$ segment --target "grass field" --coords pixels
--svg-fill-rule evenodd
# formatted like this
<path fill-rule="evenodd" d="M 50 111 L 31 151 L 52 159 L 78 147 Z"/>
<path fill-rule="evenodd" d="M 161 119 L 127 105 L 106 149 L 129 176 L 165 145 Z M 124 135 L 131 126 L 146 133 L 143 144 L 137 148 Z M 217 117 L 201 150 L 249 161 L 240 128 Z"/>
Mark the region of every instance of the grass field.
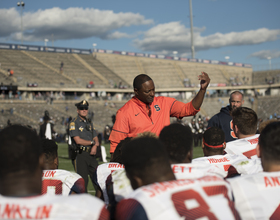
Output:
<path fill-rule="evenodd" d="M 70 159 L 68 157 L 68 145 L 65 143 L 58 143 L 58 149 L 59 165 L 59 169 L 62 169 L 74 172 L 74 168 L 72 164 Z M 203 153 L 201 147 L 195 147 L 193 151 L 193 158 L 202 157 L 203 155 Z M 90 177 L 89 179 L 88 188 L 88 192 L 93 195 L 95 195 L 95 191 L 91 181 L 90 182 Z M 109 163 L 110 157 L 109 148 L 110 148 L 109 144 L 103 144 L 103 146 L 105 146 L 107 154 L 107 160 Z M 100 162 L 100 164 L 102 163 L 104 162 Z"/>

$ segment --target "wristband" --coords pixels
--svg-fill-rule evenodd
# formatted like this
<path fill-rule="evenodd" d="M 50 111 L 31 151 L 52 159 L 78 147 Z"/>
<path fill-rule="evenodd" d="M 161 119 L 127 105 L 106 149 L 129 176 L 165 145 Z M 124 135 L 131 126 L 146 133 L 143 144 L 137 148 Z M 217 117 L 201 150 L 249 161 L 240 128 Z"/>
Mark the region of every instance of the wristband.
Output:
<path fill-rule="evenodd" d="M 95 142 L 91 141 L 91 145 L 95 144 L 93 143 Z"/>

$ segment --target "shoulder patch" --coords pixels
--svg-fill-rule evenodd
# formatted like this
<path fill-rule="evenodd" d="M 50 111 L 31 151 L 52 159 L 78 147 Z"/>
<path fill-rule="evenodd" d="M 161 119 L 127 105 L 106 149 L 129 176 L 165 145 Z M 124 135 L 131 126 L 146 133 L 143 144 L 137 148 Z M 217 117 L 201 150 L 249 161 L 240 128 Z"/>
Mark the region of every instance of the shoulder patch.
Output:
<path fill-rule="evenodd" d="M 75 122 L 71 122 L 69 126 L 69 130 L 72 131 L 70 130 L 75 130 Z"/>

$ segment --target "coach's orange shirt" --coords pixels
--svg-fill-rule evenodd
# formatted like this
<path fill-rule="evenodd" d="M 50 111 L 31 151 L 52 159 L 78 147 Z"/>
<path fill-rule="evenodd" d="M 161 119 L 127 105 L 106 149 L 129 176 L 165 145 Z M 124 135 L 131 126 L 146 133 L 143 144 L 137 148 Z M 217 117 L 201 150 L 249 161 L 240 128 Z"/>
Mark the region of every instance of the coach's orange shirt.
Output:
<path fill-rule="evenodd" d="M 173 98 L 160 96 L 161 97 L 154 97 L 154 101 L 150 104 L 151 112 L 151 116 L 149 117 L 146 109 L 146 104 L 134 97 L 126 103 L 123 107 L 119 109 L 116 116 L 116 120 L 111 133 L 109 139 L 111 143 L 110 148 L 110 153 L 113 153 L 116 147 L 119 142 L 127 137 L 134 137 L 138 134 L 147 131 L 153 132 L 157 135 L 159 135 L 162 129 L 166 126 L 170 124 L 170 117 L 182 118 L 186 116 L 192 116 L 196 114 L 199 110 L 197 110 L 193 107 L 192 102 L 186 103 L 180 102 Z"/>

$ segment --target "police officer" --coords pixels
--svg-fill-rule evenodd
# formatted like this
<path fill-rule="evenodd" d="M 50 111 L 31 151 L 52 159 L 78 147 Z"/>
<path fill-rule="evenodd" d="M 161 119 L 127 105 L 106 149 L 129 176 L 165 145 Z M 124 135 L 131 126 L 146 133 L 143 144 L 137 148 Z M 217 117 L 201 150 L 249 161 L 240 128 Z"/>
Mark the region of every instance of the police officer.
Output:
<path fill-rule="evenodd" d="M 96 158 L 95 154 L 96 156 L 97 147 L 99 144 L 97 134 L 92 124 L 86 117 L 88 113 L 88 109 L 89 103 L 85 100 L 84 100 L 74 105 L 78 108 L 77 109 L 78 116 L 76 117 L 70 122 L 69 129 L 70 136 L 74 145 L 76 145 L 77 150 L 76 165 L 76 172 L 84 178 L 85 184 L 85 188 L 87 193 L 88 175 L 90 175 L 92 181 L 94 172 L 98 165 Z"/>

